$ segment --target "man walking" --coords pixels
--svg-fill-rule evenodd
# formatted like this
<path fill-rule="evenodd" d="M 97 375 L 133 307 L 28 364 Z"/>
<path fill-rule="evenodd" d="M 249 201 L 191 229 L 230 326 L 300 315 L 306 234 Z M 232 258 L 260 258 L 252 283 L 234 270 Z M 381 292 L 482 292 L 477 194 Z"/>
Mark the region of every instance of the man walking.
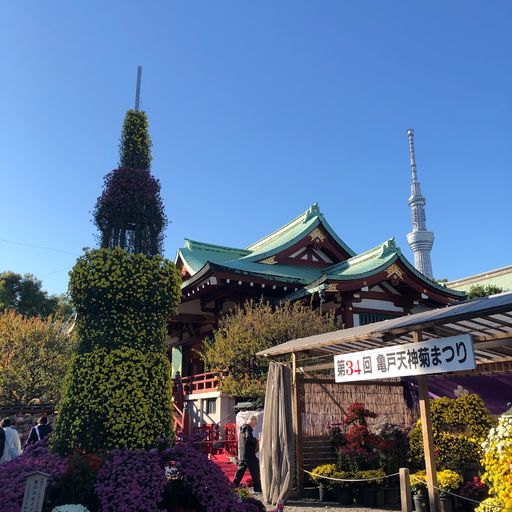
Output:
<path fill-rule="evenodd" d="M 42 415 L 37 421 L 37 425 L 31 428 L 27 441 L 25 446 L 35 443 L 52 433 L 52 427 L 48 424 L 48 420 L 46 416 Z"/>
<path fill-rule="evenodd" d="M 233 482 L 236 487 L 238 487 L 245 473 L 246 469 L 249 469 L 253 482 L 254 492 L 261 492 L 261 486 L 259 466 L 259 461 L 256 455 L 258 448 L 258 441 L 253 434 L 253 430 L 257 424 L 257 420 L 256 416 L 251 416 L 248 422 L 240 428 L 238 445 L 239 447 L 239 456 L 238 469 Z"/>

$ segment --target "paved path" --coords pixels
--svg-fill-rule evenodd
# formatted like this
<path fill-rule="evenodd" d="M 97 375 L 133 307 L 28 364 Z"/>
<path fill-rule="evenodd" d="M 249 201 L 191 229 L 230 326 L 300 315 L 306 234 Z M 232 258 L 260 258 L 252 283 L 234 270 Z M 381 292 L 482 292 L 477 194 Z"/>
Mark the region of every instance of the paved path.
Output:
<path fill-rule="evenodd" d="M 317 500 L 309 499 L 303 499 L 301 500 L 290 500 L 286 503 L 284 512 L 315 512 L 334 511 L 361 512 L 390 512 L 394 510 L 399 510 L 399 508 L 395 509 L 391 508 L 384 509 L 370 508 L 363 508 L 357 505 L 342 506 L 335 502 L 330 502 L 322 503 Z"/>

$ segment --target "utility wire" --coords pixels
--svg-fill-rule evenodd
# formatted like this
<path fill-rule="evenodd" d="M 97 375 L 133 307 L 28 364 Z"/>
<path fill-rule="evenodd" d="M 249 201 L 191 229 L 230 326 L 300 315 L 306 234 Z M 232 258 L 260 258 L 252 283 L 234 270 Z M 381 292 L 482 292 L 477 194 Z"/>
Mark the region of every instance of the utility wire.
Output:
<path fill-rule="evenodd" d="M 10 244 L 29 247 L 57 252 L 61 253 L 75 256 L 79 256 L 79 254 L 68 251 L 38 245 L 21 242 L 14 241 L 1 238 L 0 237 L 0 242 L 10 243 Z"/>

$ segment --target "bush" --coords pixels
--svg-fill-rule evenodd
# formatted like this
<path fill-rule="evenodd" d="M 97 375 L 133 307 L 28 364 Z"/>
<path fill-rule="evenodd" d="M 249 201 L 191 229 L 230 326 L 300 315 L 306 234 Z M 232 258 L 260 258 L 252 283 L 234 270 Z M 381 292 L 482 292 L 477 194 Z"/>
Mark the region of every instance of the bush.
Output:
<path fill-rule="evenodd" d="M 70 296 L 77 313 L 77 321 L 76 328 L 79 340 L 78 349 L 80 354 L 98 347 L 113 349 L 124 347 L 137 348 L 144 351 L 162 351 L 167 337 L 167 318 L 175 312 L 181 296 L 181 278 L 173 263 L 160 256 L 148 257 L 142 254 L 132 254 L 118 248 L 89 250 L 79 259 L 70 274 Z"/>
<path fill-rule="evenodd" d="M 172 471 L 174 482 L 180 482 L 181 488 L 189 491 L 191 496 L 199 505 L 198 512 L 258 512 L 258 505 L 248 502 L 242 502 L 229 481 L 220 468 L 206 457 L 207 455 L 194 448 L 190 443 L 178 443 L 173 447 L 161 453 L 163 463 L 175 469 Z M 171 479 L 170 485 L 175 485 Z M 167 507 L 166 510 L 173 510 Z"/>
<path fill-rule="evenodd" d="M 170 365 L 163 346 L 167 336 L 167 317 L 175 311 L 181 293 L 179 288 L 180 278 L 173 263 L 159 256 L 149 257 L 142 254 L 131 254 L 119 248 L 87 251 L 78 261 L 71 273 L 70 294 L 78 315 L 77 326 L 78 340 L 77 351 L 65 380 L 63 397 L 50 447 L 63 455 L 78 449 L 93 452 L 118 448 L 150 448 L 157 438 L 172 438 L 172 415 Z"/>
<path fill-rule="evenodd" d="M 162 499 L 163 492 L 167 482 L 164 472 L 155 453 L 142 450 L 114 450 L 108 456 L 98 473 L 95 490 L 100 502 L 100 512 L 110 512 L 126 510 L 132 512 L 156 512 L 160 510 L 159 505 Z"/>
<path fill-rule="evenodd" d="M 459 474 L 454 471 L 447 469 L 437 472 L 438 485 L 442 493 L 444 491 L 454 492 L 456 490 L 461 486 L 463 482 L 463 478 Z"/>
<path fill-rule="evenodd" d="M 469 394 L 456 399 L 442 398 L 431 401 L 431 414 L 436 460 L 439 467 L 455 470 L 462 469 L 470 465 L 478 464 L 482 454 L 481 443 L 492 425 L 493 421 L 480 397 L 474 394 Z M 421 420 L 416 423 L 409 436 L 409 455 L 411 463 L 416 467 L 424 467 L 424 460 L 423 441 L 421 429 Z"/>
<path fill-rule="evenodd" d="M 413 495 L 423 495 L 427 493 L 426 474 L 425 470 L 421 470 L 417 472 L 410 475 L 410 484 L 411 490 Z"/>
<path fill-rule="evenodd" d="M 337 471 L 336 464 L 327 464 L 325 465 L 320 465 L 315 467 L 311 472 L 310 478 L 316 483 L 320 485 L 321 484 L 327 485 L 329 482 L 329 480 L 321 477 L 331 477 Z"/>
<path fill-rule="evenodd" d="M 98 510 L 99 506 L 99 502 L 95 493 L 94 488 L 98 472 L 103 462 L 103 458 L 97 455 L 75 452 L 67 457 L 67 467 L 53 495 L 53 504 L 63 504 L 58 507 L 59 511 L 64 511 L 64 507 L 78 506 L 80 505 L 67 505 L 73 503 L 78 503 L 83 505 L 92 511 Z"/>
<path fill-rule="evenodd" d="M 512 408 L 499 418 L 498 425 L 490 431 L 487 438 L 482 446 L 484 451 L 482 462 L 485 471 L 481 480 L 489 486 L 489 493 L 491 497 L 503 504 L 507 504 L 512 501 Z M 479 512 L 483 511 L 483 505 L 478 508 Z"/>
<path fill-rule="evenodd" d="M 50 495 L 56 490 L 66 470 L 67 464 L 66 459 L 58 455 L 49 453 L 47 446 L 47 440 L 45 439 L 27 447 L 22 454 L 22 455 L 2 465 L 0 473 L 0 486 L 2 497 L 2 512 L 20 512 L 22 505 L 27 475 L 35 471 L 40 471 L 50 475 L 47 486 L 47 494 Z"/>
<path fill-rule="evenodd" d="M 61 403 L 61 411 L 56 423 L 56 429 L 51 438 L 52 449 L 64 454 L 76 449 L 88 452 L 118 448 L 150 448 L 158 437 L 170 439 L 173 437 L 170 366 L 167 356 L 163 353 L 144 353 L 139 350 L 128 348 L 108 351 L 102 347 L 91 352 L 75 356 L 65 382 L 64 397 Z"/>

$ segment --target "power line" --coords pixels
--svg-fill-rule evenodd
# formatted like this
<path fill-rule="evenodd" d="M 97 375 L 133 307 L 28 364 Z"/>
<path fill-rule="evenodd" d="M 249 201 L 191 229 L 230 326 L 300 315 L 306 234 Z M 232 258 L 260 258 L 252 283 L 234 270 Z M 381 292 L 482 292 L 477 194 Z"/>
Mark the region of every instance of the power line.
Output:
<path fill-rule="evenodd" d="M 0 237 L 0 242 L 10 243 L 10 244 L 29 247 L 57 252 L 61 253 L 75 256 L 79 256 L 79 254 L 59 249 L 52 248 L 38 245 L 21 242 L 14 241 L 1 238 Z"/>

